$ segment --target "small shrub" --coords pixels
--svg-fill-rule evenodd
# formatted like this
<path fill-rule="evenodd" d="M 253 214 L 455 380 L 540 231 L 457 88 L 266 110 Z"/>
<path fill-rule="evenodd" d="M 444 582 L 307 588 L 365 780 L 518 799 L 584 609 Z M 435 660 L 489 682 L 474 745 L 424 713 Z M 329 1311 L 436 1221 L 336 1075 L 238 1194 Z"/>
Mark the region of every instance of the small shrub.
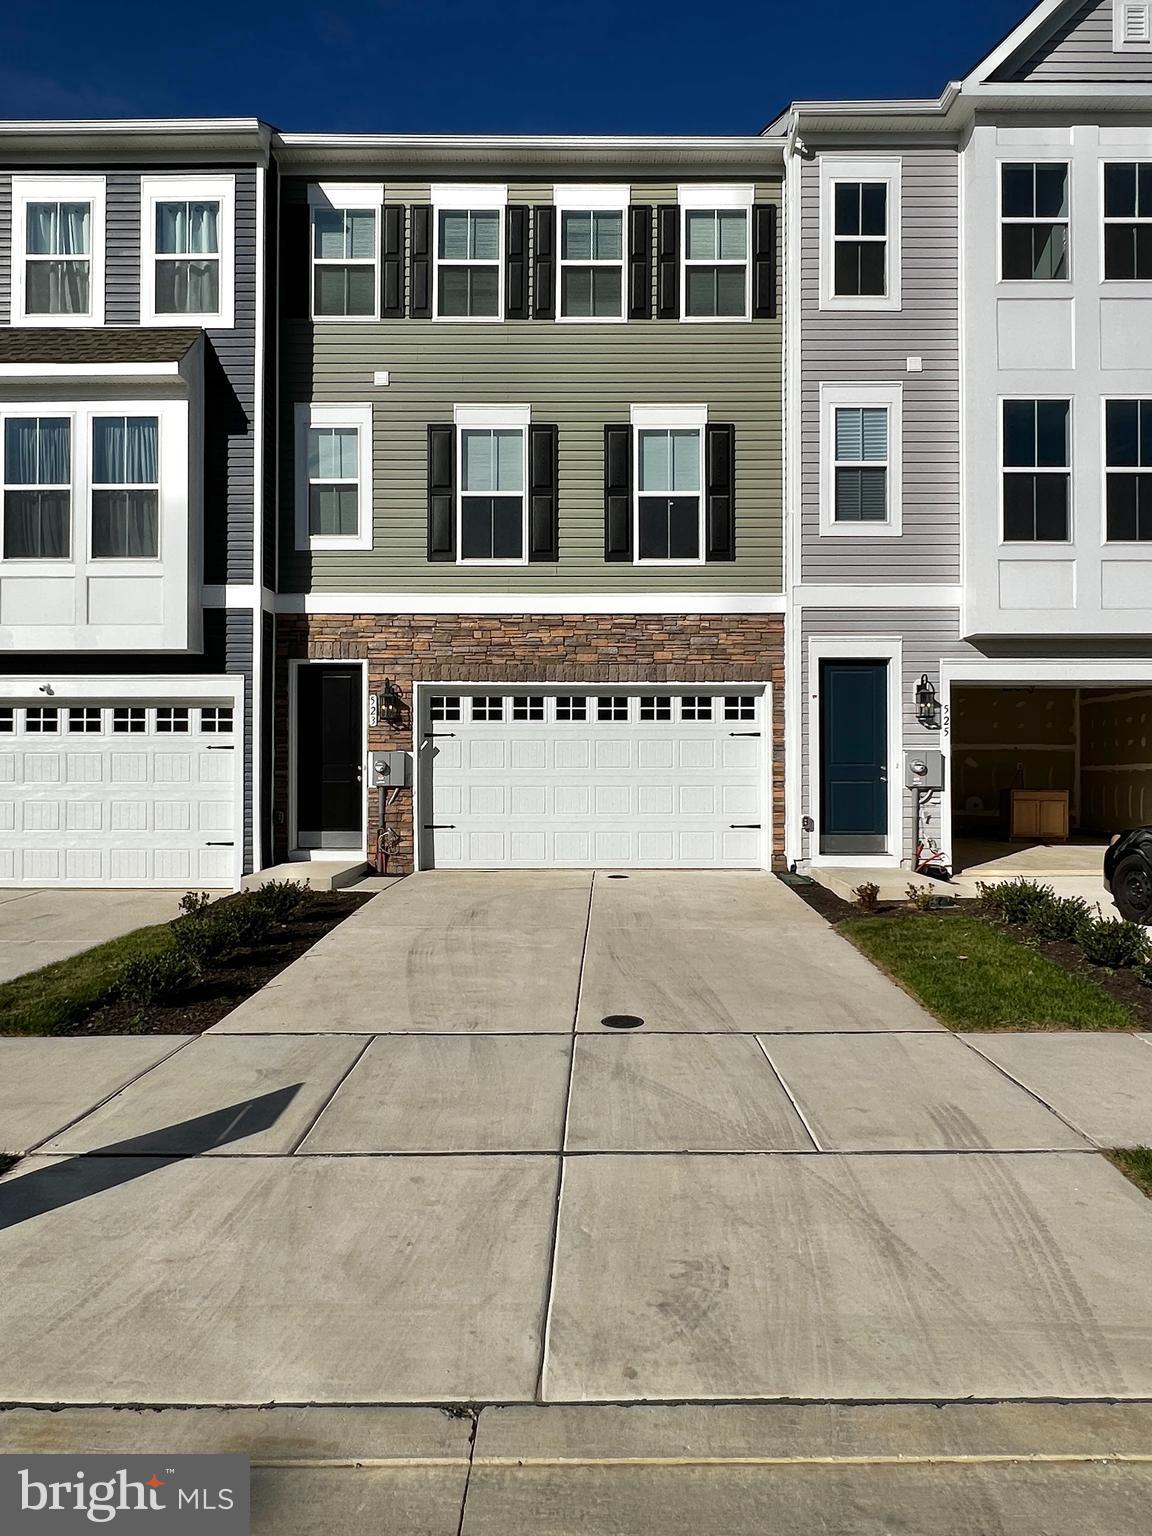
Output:
<path fill-rule="evenodd" d="M 267 910 L 252 900 L 248 893 L 220 906 L 212 921 L 217 926 L 221 942 L 218 954 L 227 955 L 258 944 L 267 934 L 275 921 Z"/>
<path fill-rule="evenodd" d="M 1055 898 L 1052 902 L 1037 909 L 1029 920 L 1029 925 L 1038 936 L 1047 940 L 1080 943 L 1086 930 L 1095 921 L 1091 907 L 1087 902 L 1079 898 Z"/>
<path fill-rule="evenodd" d="M 192 964 L 199 967 L 208 965 L 226 951 L 231 941 L 230 929 L 214 914 L 205 913 L 197 916 L 188 916 L 169 924 L 176 949 Z"/>
<path fill-rule="evenodd" d="M 1132 968 L 1146 963 L 1150 958 L 1147 935 L 1140 925 L 1125 921 L 1098 918 L 1089 922 L 1084 929 L 1080 941 L 1084 956 L 1094 964 L 1111 969 Z"/>
<path fill-rule="evenodd" d="M 197 970 L 185 955 L 176 950 L 166 950 L 155 954 L 137 956 L 125 962 L 117 977 L 116 992 L 123 1001 L 136 1008 L 144 1008 L 166 1000 L 180 993 L 197 979 Z"/>
<path fill-rule="evenodd" d="M 1052 886 L 1018 878 L 995 885 L 982 885 L 978 887 L 982 905 L 1005 921 L 1012 923 L 1030 923 L 1038 912 L 1049 906 L 1056 900 Z"/>
<path fill-rule="evenodd" d="M 284 922 L 310 899 L 312 892 L 305 882 L 286 881 L 270 882 L 252 890 L 248 895 L 253 905 L 268 913 L 274 922 Z"/>
<path fill-rule="evenodd" d="M 1137 980 L 1145 987 L 1152 988 L 1152 963 L 1145 961 L 1133 967 L 1133 973 Z"/>
<path fill-rule="evenodd" d="M 914 909 L 920 912 L 930 911 L 936 903 L 937 897 L 932 887 L 909 883 L 906 888 L 907 899 Z"/>
<path fill-rule="evenodd" d="M 179 903 L 179 910 L 183 916 L 196 916 L 202 914 L 212 903 L 214 899 L 210 893 L 205 891 L 188 891 L 181 899 Z"/>
<path fill-rule="evenodd" d="M 853 889 L 852 893 L 856 900 L 857 904 L 863 912 L 871 914 L 876 912 L 880 893 L 879 886 L 873 882 L 866 882 Z"/>

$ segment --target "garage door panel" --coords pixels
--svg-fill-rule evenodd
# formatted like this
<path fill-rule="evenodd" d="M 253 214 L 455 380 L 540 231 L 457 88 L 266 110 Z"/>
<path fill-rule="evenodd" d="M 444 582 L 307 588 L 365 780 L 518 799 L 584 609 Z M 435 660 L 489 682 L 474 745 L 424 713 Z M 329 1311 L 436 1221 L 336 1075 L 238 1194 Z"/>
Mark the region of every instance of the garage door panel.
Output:
<path fill-rule="evenodd" d="M 422 803 L 433 808 L 425 818 L 424 860 L 441 867 L 709 867 L 759 867 L 764 742 L 758 731 L 763 699 L 602 693 L 589 689 L 579 699 L 540 692 L 530 698 L 440 696 L 436 715 L 423 726 L 430 735 L 447 719 L 457 736 L 422 756 Z"/>
<path fill-rule="evenodd" d="M 0 882 L 7 884 L 135 885 L 204 883 L 216 886 L 232 884 L 235 864 L 235 802 L 238 752 L 228 738 L 233 724 L 230 704 L 194 707 L 167 703 L 122 705 L 112 702 L 15 709 L 8 722 L 20 741 L 0 757 Z M 55 718 L 59 730 L 37 728 Z"/>

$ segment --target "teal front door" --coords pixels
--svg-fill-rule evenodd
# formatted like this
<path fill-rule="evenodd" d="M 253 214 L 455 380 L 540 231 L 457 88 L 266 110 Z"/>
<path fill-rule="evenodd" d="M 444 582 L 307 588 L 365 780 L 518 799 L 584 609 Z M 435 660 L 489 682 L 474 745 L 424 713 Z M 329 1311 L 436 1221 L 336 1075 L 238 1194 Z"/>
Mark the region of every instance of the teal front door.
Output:
<path fill-rule="evenodd" d="M 881 661 L 824 661 L 820 665 L 820 853 L 850 855 L 886 853 L 888 846 L 888 744 L 887 703 L 889 662 Z"/>

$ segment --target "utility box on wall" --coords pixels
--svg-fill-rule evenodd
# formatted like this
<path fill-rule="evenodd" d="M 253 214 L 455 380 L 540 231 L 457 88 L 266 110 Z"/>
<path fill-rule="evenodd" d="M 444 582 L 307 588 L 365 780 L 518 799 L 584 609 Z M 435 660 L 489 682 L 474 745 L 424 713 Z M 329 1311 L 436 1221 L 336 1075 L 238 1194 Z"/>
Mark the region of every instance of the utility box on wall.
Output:
<path fill-rule="evenodd" d="M 411 753 L 402 750 L 374 751 L 369 754 L 369 783 L 373 788 L 388 788 L 407 787 L 411 785 Z"/>
<path fill-rule="evenodd" d="M 944 788 L 944 753 L 939 750 L 912 750 L 905 753 L 906 779 L 906 787 L 935 790 Z"/>

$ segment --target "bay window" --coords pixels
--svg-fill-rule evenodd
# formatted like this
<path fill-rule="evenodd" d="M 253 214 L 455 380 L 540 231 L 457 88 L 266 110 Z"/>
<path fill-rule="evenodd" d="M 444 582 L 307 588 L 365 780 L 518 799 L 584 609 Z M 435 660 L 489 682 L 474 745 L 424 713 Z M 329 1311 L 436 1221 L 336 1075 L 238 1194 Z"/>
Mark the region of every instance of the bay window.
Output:
<path fill-rule="evenodd" d="M 72 418 L 47 416 L 8 416 L 4 421 L 3 448 L 3 555 L 6 560 L 67 560 L 71 552 L 72 463 Z"/>
<path fill-rule="evenodd" d="M 94 559 L 156 559 L 159 554 L 159 422 L 155 416 L 98 416 L 93 419 L 91 475 L 91 552 Z"/>

